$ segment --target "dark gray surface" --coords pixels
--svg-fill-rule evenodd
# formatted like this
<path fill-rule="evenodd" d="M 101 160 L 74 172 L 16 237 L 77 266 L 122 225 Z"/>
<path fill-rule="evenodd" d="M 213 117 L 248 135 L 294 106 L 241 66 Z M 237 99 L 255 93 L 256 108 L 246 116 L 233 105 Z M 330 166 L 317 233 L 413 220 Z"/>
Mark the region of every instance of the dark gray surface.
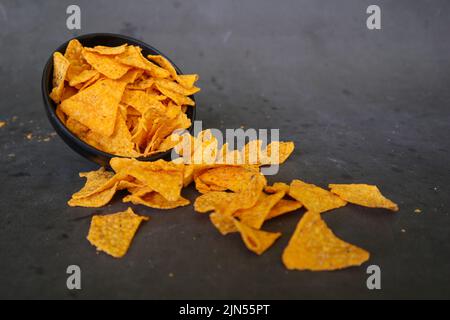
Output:
<path fill-rule="evenodd" d="M 66 8 L 72 1 L 2 1 L 0 5 L 0 120 L 8 120 L 8 125 L 0 130 L 0 298 L 445 298 L 450 298 L 449 178 L 450 64 L 450 3 L 446 1 L 334 1 L 180 1 L 78 1 L 82 10 L 82 31 L 73 33 L 65 28 Z M 382 270 L 382 291 L 373 292 L 366 289 L 366 266 L 332 273 L 291 272 L 284 269 L 279 258 L 299 218 L 299 213 L 288 215 L 267 224 L 267 230 L 283 231 L 283 236 L 272 249 L 260 257 L 248 252 L 237 235 L 222 237 L 210 224 L 206 216 L 196 214 L 191 207 L 164 212 L 136 206 L 137 212 L 151 215 L 152 220 L 141 228 L 127 256 L 120 261 L 96 252 L 85 239 L 92 212 L 115 212 L 126 207 L 118 197 L 111 206 L 98 210 L 67 207 L 66 201 L 83 183 L 77 173 L 97 168 L 70 150 L 52 131 L 45 116 L 40 94 L 40 79 L 43 66 L 54 48 L 73 35 L 92 32 L 116 32 L 139 38 L 168 54 L 186 72 L 199 72 L 202 91 L 198 96 L 198 115 L 205 127 L 232 128 L 238 127 L 281 128 L 281 139 L 296 141 L 296 152 L 271 181 L 289 181 L 296 177 L 317 184 L 361 182 L 375 184 L 389 197 L 400 204 L 399 214 L 351 205 L 323 216 L 337 235 L 370 251 L 372 255 L 369 264 L 378 264 Z M 373 2 L 382 6 L 382 31 L 370 31 L 365 27 L 366 7 Z M 77 263 L 82 269 L 82 291 L 71 292 L 66 289 L 66 267 Z M 196 192 L 190 187 L 185 193 L 192 201 Z M 24 138 L 31 131 L 33 140 Z"/>

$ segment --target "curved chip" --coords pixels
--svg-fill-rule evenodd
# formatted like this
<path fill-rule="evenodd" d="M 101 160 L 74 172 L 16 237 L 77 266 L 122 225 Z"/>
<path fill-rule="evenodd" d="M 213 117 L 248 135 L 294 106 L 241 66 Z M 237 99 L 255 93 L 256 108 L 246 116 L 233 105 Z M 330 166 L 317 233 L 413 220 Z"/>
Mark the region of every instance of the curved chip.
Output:
<path fill-rule="evenodd" d="M 334 194 L 328 191 L 314 185 L 303 182 L 299 180 L 293 180 L 290 187 L 289 195 L 295 199 L 303 204 L 308 210 L 318 212 L 323 212 L 345 206 L 348 203 Z"/>
<path fill-rule="evenodd" d="M 134 194 L 126 196 L 123 200 L 123 202 L 130 202 L 137 205 L 142 205 L 158 209 L 173 209 L 179 207 L 186 206 L 190 204 L 190 200 L 181 197 L 177 200 L 173 201 L 169 201 L 163 197 L 163 196 L 156 192 L 151 192 L 141 196 L 134 195 Z"/>
<path fill-rule="evenodd" d="M 302 203 L 298 202 L 299 201 L 282 199 L 274 206 L 273 206 L 269 213 L 266 217 L 265 219 L 266 221 L 282 215 L 291 212 L 295 211 L 299 209 L 303 206 Z"/>
<path fill-rule="evenodd" d="M 64 88 L 64 83 L 66 76 L 70 63 L 60 52 L 55 52 L 53 55 L 53 78 L 52 85 L 53 83 L 53 88 L 50 94 L 50 98 L 56 103 L 59 103 L 63 94 Z"/>
<path fill-rule="evenodd" d="M 113 47 L 99 45 L 92 48 L 85 48 L 86 51 L 93 52 L 104 55 L 115 55 L 123 53 L 126 50 L 127 44 L 124 44 L 119 46 Z"/>
<path fill-rule="evenodd" d="M 233 217 L 219 213 L 215 212 L 214 212 L 209 215 L 209 217 L 211 222 L 222 235 L 228 235 L 226 234 L 237 232 L 238 230 L 235 223 L 236 220 Z"/>
<path fill-rule="evenodd" d="M 75 198 L 69 199 L 68 205 L 72 207 L 78 206 L 83 207 L 89 207 L 96 208 L 104 206 L 110 202 L 114 196 L 117 190 L 118 182 L 116 182 L 111 188 L 107 188 L 100 192 L 94 193 L 92 195 L 81 198 L 73 199 Z"/>
<path fill-rule="evenodd" d="M 345 242 L 336 237 L 321 218 L 318 212 L 308 211 L 302 218 L 298 224 L 294 233 L 283 253 L 282 260 L 286 267 L 291 270 L 295 269 L 299 270 L 326 271 L 336 270 L 360 265 L 369 259 L 370 255 L 367 251 Z"/>
<path fill-rule="evenodd" d="M 243 241 L 248 249 L 252 251 L 258 255 L 260 255 L 273 245 L 273 244 L 281 235 L 281 233 L 274 233 L 255 229 L 250 227 L 243 223 L 239 222 L 235 220 L 234 222 L 237 229 L 240 233 Z"/>
<path fill-rule="evenodd" d="M 377 186 L 364 184 L 329 184 L 330 191 L 337 195 L 342 199 L 351 203 L 367 207 L 376 208 L 384 208 L 393 211 L 399 211 L 398 205 L 383 196 Z"/>
<path fill-rule="evenodd" d="M 129 71 L 130 67 L 119 62 L 112 56 L 103 55 L 93 52 L 87 51 L 85 48 L 82 52 L 83 56 L 90 65 L 99 72 L 103 74 L 107 77 L 111 79 L 118 79 L 125 75 Z"/>
<path fill-rule="evenodd" d="M 216 208 L 223 206 L 233 201 L 236 197 L 236 193 L 220 192 L 209 192 L 197 197 L 197 198 L 194 204 L 194 208 L 196 212 L 203 213 L 216 210 Z"/>

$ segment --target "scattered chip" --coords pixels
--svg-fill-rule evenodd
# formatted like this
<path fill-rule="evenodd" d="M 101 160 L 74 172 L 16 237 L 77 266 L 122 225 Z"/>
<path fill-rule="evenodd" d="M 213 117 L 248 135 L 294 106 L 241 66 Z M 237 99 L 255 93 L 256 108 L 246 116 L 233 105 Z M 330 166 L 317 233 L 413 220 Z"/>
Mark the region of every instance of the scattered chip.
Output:
<path fill-rule="evenodd" d="M 0 128 L 4 128 L 2 127 L 6 126 L 6 122 L 4 121 L 0 121 Z"/>
<path fill-rule="evenodd" d="M 234 223 L 237 229 L 240 233 L 243 241 L 248 249 L 252 251 L 258 255 L 260 255 L 265 252 L 268 248 L 272 246 L 275 241 L 281 236 L 281 233 L 274 233 L 260 230 L 252 228 L 243 223 L 234 220 Z"/>
<path fill-rule="evenodd" d="M 268 193 L 274 193 L 282 191 L 288 194 L 290 189 L 289 185 L 288 185 L 285 183 L 280 182 L 276 182 L 271 186 L 267 186 L 264 191 Z"/>
<path fill-rule="evenodd" d="M 383 196 L 377 187 L 373 185 L 361 184 L 330 184 L 329 187 L 332 193 L 336 194 L 342 199 L 348 202 L 359 205 L 367 207 L 376 208 L 385 208 L 392 211 L 399 211 L 398 205 Z"/>
<path fill-rule="evenodd" d="M 102 251 L 116 258 L 122 258 L 127 252 L 135 235 L 137 230 L 142 222 L 148 220 L 150 218 L 136 215 L 130 207 L 126 211 L 102 216 L 96 215 L 92 218 L 91 225 L 87 238 L 90 243 L 97 248 L 98 251 Z"/>
<path fill-rule="evenodd" d="M 346 205 L 347 202 L 330 192 L 314 185 L 303 182 L 299 180 L 293 180 L 290 187 L 289 195 L 304 205 L 307 210 L 318 212 L 323 212 L 338 208 Z"/>
<path fill-rule="evenodd" d="M 366 251 L 343 241 L 336 237 L 321 218 L 320 213 L 309 211 L 302 217 L 294 233 L 283 253 L 282 258 L 284 265 L 289 269 L 319 271 L 336 270 L 354 266 L 359 266 L 369 259 L 370 254 Z"/>
<path fill-rule="evenodd" d="M 282 215 L 286 213 L 292 212 L 297 210 L 301 208 L 303 205 L 299 202 L 294 200 L 290 200 L 282 199 L 274 206 L 272 208 L 269 213 L 266 217 L 266 221 Z"/>

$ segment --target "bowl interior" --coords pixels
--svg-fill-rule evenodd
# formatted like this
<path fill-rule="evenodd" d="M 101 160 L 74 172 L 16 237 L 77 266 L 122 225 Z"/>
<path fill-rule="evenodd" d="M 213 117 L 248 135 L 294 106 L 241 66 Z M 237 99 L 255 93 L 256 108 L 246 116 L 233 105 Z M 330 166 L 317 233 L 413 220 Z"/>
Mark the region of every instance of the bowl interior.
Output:
<path fill-rule="evenodd" d="M 114 157 L 121 157 L 104 152 L 93 147 L 81 140 L 69 130 L 65 126 L 56 115 L 56 104 L 48 97 L 52 89 L 53 65 L 53 60 L 51 55 L 44 69 L 42 80 L 42 92 L 47 115 L 55 130 L 70 147 L 83 156 L 103 166 L 109 166 L 109 160 Z M 115 34 L 89 34 L 73 38 L 79 40 L 83 46 L 92 47 L 97 45 L 112 46 L 118 46 L 126 43 L 132 45 L 141 46 L 144 57 L 149 54 L 155 55 L 162 55 L 170 61 L 176 70 L 178 74 L 182 74 L 181 70 L 164 54 L 151 46 L 141 41 L 126 36 Z M 144 161 L 154 161 L 160 159 L 166 159 L 171 155 L 171 150 L 148 157 L 140 157 L 139 160 Z M 187 117 L 194 123 L 195 118 L 195 107 L 189 107 L 186 112 Z M 70 39 L 55 50 L 64 54 Z M 195 101 L 194 95 L 190 97 Z M 191 125 L 190 132 L 193 129 Z"/>

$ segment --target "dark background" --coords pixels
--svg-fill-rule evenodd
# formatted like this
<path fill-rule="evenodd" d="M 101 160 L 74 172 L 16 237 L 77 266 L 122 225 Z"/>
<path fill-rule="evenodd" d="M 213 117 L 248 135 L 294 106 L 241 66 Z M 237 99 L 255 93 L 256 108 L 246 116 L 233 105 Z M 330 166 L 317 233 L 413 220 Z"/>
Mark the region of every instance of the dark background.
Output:
<path fill-rule="evenodd" d="M 0 298 L 360 298 L 450 298 L 449 190 L 450 130 L 450 1 L 369 1 L 361 0 L 257 1 L 2 1 L 0 5 L 0 119 L 8 122 L 0 131 Z M 297 150 L 271 181 L 289 181 L 296 177 L 325 187 L 329 183 L 367 183 L 379 185 L 384 194 L 400 204 L 400 213 L 350 206 L 323 215 L 337 236 L 371 251 L 372 257 L 367 265 L 342 271 L 317 273 L 288 271 L 282 265 L 280 256 L 299 218 L 299 213 L 290 214 L 268 223 L 265 229 L 283 232 L 283 236 L 264 256 L 258 257 L 246 249 L 237 234 L 223 237 L 211 226 L 208 217 L 194 213 L 192 206 L 169 211 L 160 211 L 140 206 L 134 207 L 138 213 L 151 215 L 152 219 L 140 229 L 127 256 L 120 261 L 99 253 L 85 239 L 93 212 L 111 213 L 126 208 L 118 196 L 110 206 L 101 209 L 69 208 L 65 203 L 83 184 L 77 173 L 98 168 L 70 150 L 53 132 L 45 116 L 40 90 L 40 79 L 44 64 L 55 48 L 73 36 L 93 32 L 114 32 L 136 37 L 159 49 L 175 61 L 183 71 L 200 73 L 197 116 L 207 128 L 281 128 L 281 139 L 296 141 Z M 82 11 L 82 30 L 75 32 L 66 29 L 66 6 L 78 3 Z M 382 8 L 382 30 L 372 32 L 366 28 L 366 7 L 376 3 Z M 73 263 L 82 268 L 82 291 L 69 291 L 66 287 L 66 267 Z M 369 291 L 366 287 L 366 267 L 371 264 L 380 265 L 382 273 L 382 291 Z M 191 186 L 184 194 L 193 201 L 197 194 Z"/>

